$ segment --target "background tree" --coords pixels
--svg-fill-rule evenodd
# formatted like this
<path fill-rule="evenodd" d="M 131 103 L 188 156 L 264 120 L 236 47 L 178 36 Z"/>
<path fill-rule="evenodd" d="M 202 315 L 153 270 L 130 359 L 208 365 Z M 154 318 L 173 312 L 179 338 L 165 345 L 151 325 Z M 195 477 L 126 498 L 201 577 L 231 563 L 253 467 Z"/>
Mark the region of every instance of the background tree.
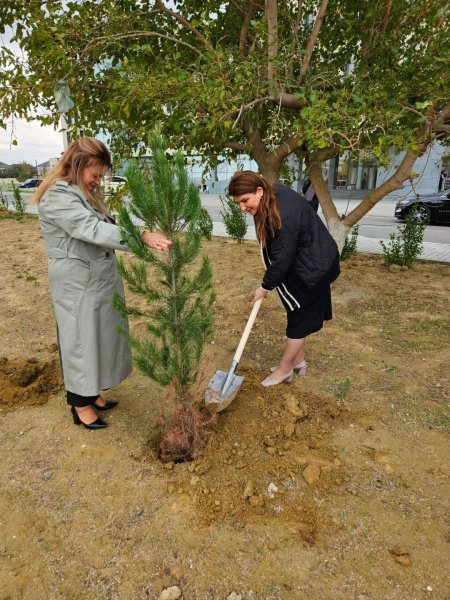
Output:
<path fill-rule="evenodd" d="M 169 161 L 165 151 L 167 146 L 161 136 L 151 136 L 152 163 L 151 175 L 146 175 L 139 165 L 133 164 L 128 168 L 127 173 L 131 202 L 122 206 L 118 215 L 124 238 L 138 259 L 129 266 L 119 259 L 119 269 L 131 291 L 141 296 L 147 308 L 126 306 L 120 294 L 115 297 L 115 306 L 123 313 L 145 317 L 147 336 L 143 338 L 124 331 L 133 349 L 133 361 L 142 373 L 175 394 L 175 409 L 159 447 L 159 455 L 164 462 L 186 460 L 194 457 L 202 444 L 203 424 L 198 408 L 198 400 L 191 390 L 197 380 L 199 366 L 204 346 L 210 339 L 212 331 L 212 315 L 211 306 L 215 296 L 212 290 L 212 273 L 209 259 L 203 255 L 196 271 L 193 264 L 199 256 L 202 234 L 198 223 L 201 207 L 197 188 L 188 178 L 182 154 L 177 154 Z M 140 230 L 131 217 L 139 218 L 148 230 L 158 229 L 175 243 L 165 253 L 155 253 L 142 243 Z"/>
<path fill-rule="evenodd" d="M 17 163 L 10 165 L 5 166 L 0 173 L 0 178 L 14 178 L 20 181 L 24 181 L 27 179 L 32 178 L 37 176 L 37 168 L 23 161 L 22 163 Z"/>
<path fill-rule="evenodd" d="M 91 134 L 103 128 L 110 132 L 115 148 L 136 148 L 150 124 L 159 120 L 172 147 L 198 150 L 215 166 L 219 153 L 249 153 L 265 176 L 276 181 L 290 154 L 304 158 L 330 230 L 341 247 L 349 229 L 385 195 L 401 187 L 403 182 L 413 177 L 413 164 L 434 140 L 450 138 L 450 34 L 450 6 L 448 0 L 276 0 L 180 0 L 170 3 L 159 0 L 102 0 L 86 2 L 3 0 L 0 9 L 0 22 L 13 28 L 25 55 L 16 58 L 7 47 L 0 56 L 4 69 L 0 106 L 0 114 L 26 116 L 37 102 L 48 111 L 41 121 L 52 122 L 56 117 L 52 90 L 57 79 L 65 79 L 72 90 L 76 108 L 73 118 Z M 406 152 L 392 177 L 370 193 L 343 220 L 339 217 L 321 173 L 321 162 L 345 151 L 368 153 L 382 163 L 388 161 L 391 148 Z"/>

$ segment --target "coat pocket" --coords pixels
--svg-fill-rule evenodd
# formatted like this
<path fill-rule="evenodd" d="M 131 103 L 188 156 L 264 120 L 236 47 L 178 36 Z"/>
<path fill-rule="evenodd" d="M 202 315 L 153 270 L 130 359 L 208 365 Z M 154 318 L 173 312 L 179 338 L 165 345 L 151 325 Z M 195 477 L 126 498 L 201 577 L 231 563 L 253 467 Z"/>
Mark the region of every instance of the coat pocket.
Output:
<path fill-rule="evenodd" d="M 94 260 L 90 262 L 91 271 L 91 275 L 88 288 L 86 290 L 87 293 L 93 293 L 102 295 L 104 294 L 110 296 L 115 290 L 117 282 L 117 271 L 114 258 L 108 258 L 104 259 Z"/>
<path fill-rule="evenodd" d="M 88 286 L 91 276 L 91 272 L 90 263 L 80 258 L 67 258 L 51 258 L 49 261 L 49 278 L 51 286 L 70 293 L 84 292 Z"/>

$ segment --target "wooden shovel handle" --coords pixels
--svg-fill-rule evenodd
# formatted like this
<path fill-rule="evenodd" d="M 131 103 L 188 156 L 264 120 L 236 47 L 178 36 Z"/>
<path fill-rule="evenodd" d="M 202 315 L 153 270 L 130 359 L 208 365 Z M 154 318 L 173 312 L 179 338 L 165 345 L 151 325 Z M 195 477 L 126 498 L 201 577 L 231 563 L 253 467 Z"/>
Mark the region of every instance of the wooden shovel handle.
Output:
<path fill-rule="evenodd" d="M 249 317 L 237 349 L 234 356 L 233 361 L 237 363 L 239 362 L 247 341 L 260 307 L 263 298 L 261 297 L 255 302 L 251 313 Z"/>

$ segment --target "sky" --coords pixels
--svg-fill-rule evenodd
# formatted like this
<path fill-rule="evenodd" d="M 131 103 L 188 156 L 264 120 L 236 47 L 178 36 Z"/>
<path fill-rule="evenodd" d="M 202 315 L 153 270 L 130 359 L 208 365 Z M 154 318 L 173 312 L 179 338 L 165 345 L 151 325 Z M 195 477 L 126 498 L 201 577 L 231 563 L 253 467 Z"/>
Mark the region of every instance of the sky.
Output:
<path fill-rule="evenodd" d="M 12 138 L 12 123 L 10 118 L 7 130 L 0 128 L 0 162 L 7 164 L 19 163 L 25 161 L 33 165 L 40 164 L 46 161 L 50 158 L 59 157 L 63 150 L 63 141 L 62 134 L 57 131 L 51 126 L 41 126 L 38 121 L 34 121 L 28 122 L 21 119 L 15 119 L 14 124 L 14 138 Z M 10 41 L 12 36 L 12 29 L 7 27 L 4 34 L 0 35 L 0 43 L 18 53 L 20 52 L 19 45 Z M 17 145 L 11 145 L 12 139 L 17 140 Z"/>
<path fill-rule="evenodd" d="M 25 161 L 34 166 L 42 163 L 46 161 L 50 158 L 59 157 L 63 150 L 63 140 L 62 133 L 58 132 L 51 126 L 41 126 L 38 121 L 34 121 L 28 122 L 21 119 L 16 119 L 14 123 L 14 138 L 17 142 L 17 145 L 12 145 L 12 128 L 10 123 L 6 131 L 0 128 L 0 162 L 8 164 L 19 163 Z"/>

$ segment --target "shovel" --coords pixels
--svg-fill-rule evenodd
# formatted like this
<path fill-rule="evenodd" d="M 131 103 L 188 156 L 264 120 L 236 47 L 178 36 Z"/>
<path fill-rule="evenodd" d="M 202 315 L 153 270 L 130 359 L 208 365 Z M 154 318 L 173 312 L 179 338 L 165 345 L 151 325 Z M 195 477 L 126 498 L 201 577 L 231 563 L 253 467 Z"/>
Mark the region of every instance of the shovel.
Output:
<path fill-rule="evenodd" d="M 205 404 L 217 404 L 216 412 L 220 412 L 229 406 L 238 392 L 244 378 L 240 376 L 235 375 L 236 370 L 255 320 L 261 304 L 262 297 L 255 302 L 238 346 L 234 356 L 228 373 L 218 369 L 210 381 L 207 389 L 205 393 Z"/>

